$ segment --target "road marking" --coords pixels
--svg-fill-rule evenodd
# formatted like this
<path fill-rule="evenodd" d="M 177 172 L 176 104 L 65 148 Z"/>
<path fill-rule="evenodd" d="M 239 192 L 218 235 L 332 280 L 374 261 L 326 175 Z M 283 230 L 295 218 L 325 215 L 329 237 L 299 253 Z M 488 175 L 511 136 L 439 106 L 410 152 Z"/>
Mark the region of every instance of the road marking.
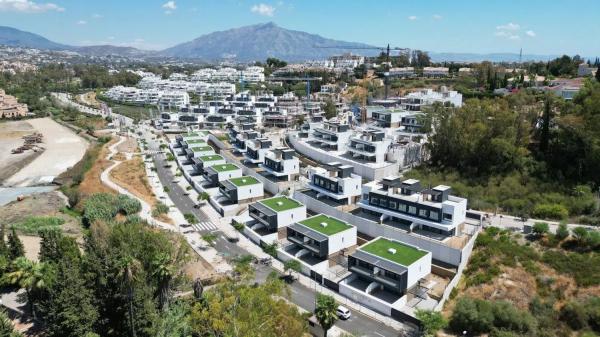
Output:
<path fill-rule="evenodd" d="M 386 336 L 377 332 L 373 332 L 376 334 L 380 336 L 384 337 Z"/>

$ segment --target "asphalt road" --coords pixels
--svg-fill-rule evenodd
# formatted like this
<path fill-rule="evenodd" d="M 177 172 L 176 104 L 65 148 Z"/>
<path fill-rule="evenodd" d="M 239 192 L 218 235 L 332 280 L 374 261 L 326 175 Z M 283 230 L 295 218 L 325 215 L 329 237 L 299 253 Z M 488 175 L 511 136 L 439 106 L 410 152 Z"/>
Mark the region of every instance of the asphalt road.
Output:
<path fill-rule="evenodd" d="M 153 158 L 157 170 L 157 174 L 163 186 L 168 186 L 169 190 L 168 194 L 175 205 L 182 213 L 191 213 L 195 215 L 199 221 L 210 221 L 210 219 L 202 210 L 193 207 L 195 203 L 186 195 L 184 189 L 176 183 L 173 183 L 174 178 L 170 170 L 163 165 L 169 164 L 176 165 L 175 163 L 167 162 L 164 154 L 154 154 Z M 392 337 L 405 336 L 403 333 L 369 318 L 359 312 L 353 311 L 350 319 L 344 321 L 339 319 L 335 324 L 342 329 L 357 336 L 366 337 Z M 297 282 L 293 282 L 290 286 L 292 302 L 304 309 L 310 312 L 314 312 L 315 291 Z M 247 251 L 234 243 L 232 243 L 225 239 L 220 231 L 213 231 L 218 236 L 214 246 L 216 250 L 226 258 L 234 258 L 237 256 L 250 255 Z M 276 270 L 268 266 L 260 265 L 256 265 L 255 270 L 255 278 L 257 282 L 264 282 L 269 274 L 274 271 L 279 274 Z M 150 151 L 159 151 L 159 143 L 146 137 Z"/>

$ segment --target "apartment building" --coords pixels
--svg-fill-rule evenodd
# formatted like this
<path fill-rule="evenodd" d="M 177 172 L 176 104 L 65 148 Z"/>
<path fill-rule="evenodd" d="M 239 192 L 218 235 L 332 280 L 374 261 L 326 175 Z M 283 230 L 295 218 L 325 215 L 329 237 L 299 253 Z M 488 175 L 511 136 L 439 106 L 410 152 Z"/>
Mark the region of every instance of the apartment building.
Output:
<path fill-rule="evenodd" d="M 265 127 L 283 128 L 287 128 L 292 125 L 293 121 L 293 116 L 289 115 L 287 109 L 283 109 L 278 107 L 274 108 L 270 108 L 262 110 L 262 115 L 263 119 L 262 124 Z"/>
<path fill-rule="evenodd" d="M 197 95 L 203 96 L 224 97 L 228 95 L 232 95 L 236 93 L 236 89 L 235 84 L 231 83 L 223 82 L 210 83 L 206 82 L 196 82 L 195 85 L 194 90 Z"/>
<path fill-rule="evenodd" d="M 282 196 L 279 196 L 267 199 L 264 199 L 252 204 L 248 206 L 249 215 L 256 223 L 251 225 L 253 229 L 264 228 L 269 233 L 274 233 L 296 222 L 306 219 L 306 206 L 293 199 Z"/>
<path fill-rule="evenodd" d="M 6 94 L 4 90 L 0 89 L 0 119 L 7 118 L 13 118 L 26 116 L 28 112 L 28 106 L 25 104 L 19 103 L 16 97 Z"/>
<path fill-rule="evenodd" d="M 412 179 L 404 180 L 397 177 L 384 178 L 380 183 L 373 181 L 362 186 L 362 198 L 357 205 L 367 212 L 379 216 L 381 221 L 391 221 L 410 231 L 422 231 L 439 234 L 446 237 L 461 235 L 459 226 L 466 221 L 467 199 L 451 195 L 452 187 L 441 185 L 431 188 L 422 188 L 419 180 Z"/>
<path fill-rule="evenodd" d="M 203 167 L 203 176 L 210 186 L 218 186 L 220 182 L 222 182 L 228 179 L 242 177 L 242 169 L 236 165 L 231 163 L 226 164 L 214 165 L 207 167 Z"/>
<path fill-rule="evenodd" d="M 264 161 L 262 166 L 266 172 L 280 180 L 285 180 L 290 181 L 295 177 L 299 175 L 300 169 L 300 162 L 298 157 L 294 156 L 295 151 L 285 147 L 280 147 L 269 151 L 265 154 Z"/>
<path fill-rule="evenodd" d="M 424 77 L 435 78 L 448 77 L 449 75 L 449 68 L 445 67 L 424 67 L 423 70 L 423 75 Z"/>
<path fill-rule="evenodd" d="M 158 102 L 158 105 L 163 108 L 178 108 L 182 106 L 190 105 L 190 98 L 188 93 L 184 91 L 167 91 L 162 94 Z"/>
<path fill-rule="evenodd" d="M 204 156 L 211 155 L 215 153 L 213 148 L 212 147 L 205 144 L 201 144 L 197 145 L 194 145 L 190 146 L 183 151 L 186 157 L 190 160 L 191 160 L 198 157 Z"/>
<path fill-rule="evenodd" d="M 259 133 L 253 130 L 249 130 L 251 131 L 244 131 L 237 134 L 234 141 L 233 142 L 234 151 L 238 152 L 239 153 L 245 153 L 247 150 L 247 143 L 248 141 L 257 139 L 261 136 L 260 135 Z"/>
<path fill-rule="evenodd" d="M 226 163 L 225 159 L 221 156 L 216 154 L 208 154 L 210 155 L 201 156 L 192 158 L 193 167 L 196 173 L 200 174 L 204 174 L 204 169 L 216 165 L 225 165 Z"/>
<path fill-rule="evenodd" d="M 367 129 L 350 138 L 350 141 L 347 148 L 348 153 L 354 158 L 377 163 L 382 163 L 385 161 L 388 148 L 391 143 L 391 139 L 386 139 L 384 131 L 375 129 Z"/>
<path fill-rule="evenodd" d="M 263 197 L 264 193 L 264 188 L 263 184 L 253 177 L 249 176 L 241 176 L 243 177 L 234 178 L 223 181 L 219 183 L 219 190 L 221 194 L 227 198 L 230 202 L 238 204 L 242 203 L 251 202 Z"/>
<path fill-rule="evenodd" d="M 345 124 L 341 124 L 338 122 L 328 122 L 323 122 L 323 127 L 316 127 L 309 138 L 309 141 L 315 145 L 324 148 L 335 151 L 340 151 L 346 147 L 352 134 L 349 125 Z"/>
<path fill-rule="evenodd" d="M 335 162 L 318 167 L 310 167 L 308 170 L 308 176 L 309 182 L 307 187 L 317 193 L 317 198 L 324 197 L 330 198 L 339 202 L 350 204 L 356 201 L 360 197 L 361 193 L 362 177 L 353 173 L 353 167 L 349 165 L 344 165 Z"/>
<path fill-rule="evenodd" d="M 356 227 L 338 219 L 323 214 L 319 214 L 309 218 L 296 222 L 287 226 L 287 240 L 298 247 L 299 251 L 294 254 L 297 259 L 307 255 L 320 260 L 331 258 L 352 247 L 356 246 L 357 242 L 357 231 Z"/>
<path fill-rule="evenodd" d="M 348 269 L 353 275 L 352 277 L 357 278 L 370 285 L 365 292 L 371 293 L 377 290 L 383 290 L 403 297 L 407 292 L 407 290 L 417 285 L 420 280 L 431 273 L 432 253 L 410 245 L 382 237 L 378 237 L 359 248 L 348 257 Z"/>
<path fill-rule="evenodd" d="M 398 67 L 396 68 L 390 68 L 388 75 L 389 77 L 398 78 L 409 78 L 416 77 L 416 75 L 414 67 Z"/>
<path fill-rule="evenodd" d="M 259 138 L 246 141 L 246 152 L 244 153 L 245 161 L 252 164 L 260 164 L 264 163 L 266 153 L 269 151 L 272 146 L 272 141 L 267 138 Z"/>
<path fill-rule="evenodd" d="M 401 108 L 408 111 L 422 111 L 423 106 L 429 106 L 435 103 L 439 103 L 443 105 L 450 105 L 456 107 L 462 107 L 462 95 L 456 91 L 449 91 L 446 87 L 442 87 L 442 89 L 438 92 L 431 89 L 425 89 L 410 93 L 400 99 Z"/>

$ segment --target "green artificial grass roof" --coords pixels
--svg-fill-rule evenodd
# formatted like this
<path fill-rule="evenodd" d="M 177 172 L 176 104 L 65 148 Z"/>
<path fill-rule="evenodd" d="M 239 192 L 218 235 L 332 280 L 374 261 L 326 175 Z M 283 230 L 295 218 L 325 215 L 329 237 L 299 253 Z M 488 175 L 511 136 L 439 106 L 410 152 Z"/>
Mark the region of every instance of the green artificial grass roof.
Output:
<path fill-rule="evenodd" d="M 250 185 L 257 184 L 259 183 L 257 179 L 253 177 L 249 176 L 245 176 L 241 177 L 229 179 L 230 182 L 236 186 L 239 187 Z"/>
<path fill-rule="evenodd" d="M 284 211 L 300 207 L 303 205 L 295 200 L 282 196 L 276 197 L 268 199 L 262 200 L 259 202 L 277 212 Z"/>
<path fill-rule="evenodd" d="M 239 169 L 239 167 L 234 164 L 228 163 L 226 164 L 219 164 L 211 166 L 214 170 L 218 172 L 222 172 L 231 171 Z"/>
<path fill-rule="evenodd" d="M 399 264 L 406 266 L 410 266 L 419 259 L 427 254 L 427 252 L 418 249 L 401 243 L 396 241 L 389 240 L 385 238 L 380 238 L 359 248 L 366 252 Z M 389 250 L 391 248 L 396 251 L 393 255 Z"/>
<path fill-rule="evenodd" d="M 195 152 L 198 151 L 202 152 L 207 151 L 213 151 L 213 148 L 209 146 L 198 146 L 194 147 L 190 147 L 191 151 Z"/>
<path fill-rule="evenodd" d="M 330 236 L 351 228 L 350 225 L 338 219 L 321 214 L 317 215 L 299 222 L 301 224 L 313 230 L 325 235 Z M 325 222 L 326 226 L 322 226 Z"/>
<path fill-rule="evenodd" d="M 192 140 L 187 140 L 185 141 L 189 144 L 191 144 L 206 143 L 206 141 L 201 139 L 194 139 Z"/>
<path fill-rule="evenodd" d="M 207 155 L 199 157 L 203 162 L 212 161 L 223 160 L 223 157 L 215 154 L 216 155 Z"/>

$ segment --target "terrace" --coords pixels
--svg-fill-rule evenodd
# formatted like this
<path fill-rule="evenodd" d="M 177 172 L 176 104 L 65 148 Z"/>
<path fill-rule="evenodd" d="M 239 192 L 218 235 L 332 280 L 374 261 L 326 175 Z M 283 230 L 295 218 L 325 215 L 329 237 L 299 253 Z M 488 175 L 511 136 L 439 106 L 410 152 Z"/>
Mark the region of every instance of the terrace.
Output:
<path fill-rule="evenodd" d="M 230 171 L 237 170 L 240 168 L 234 164 L 228 163 L 229 164 L 217 165 L 211 166 L 211 168 L 215 170 L 217 172 L 225 172 Z"/>
<path fill-rule="evenodd" d="M 360 248 L 363 251 L 387 260 L 394 262 L 403 266 L 409 266 L 427 254 L 427 252 L 418 249 L 401 243 L 396 241 L 392 241 L 384 238 L 380 238 L 371 242 Z"/>

